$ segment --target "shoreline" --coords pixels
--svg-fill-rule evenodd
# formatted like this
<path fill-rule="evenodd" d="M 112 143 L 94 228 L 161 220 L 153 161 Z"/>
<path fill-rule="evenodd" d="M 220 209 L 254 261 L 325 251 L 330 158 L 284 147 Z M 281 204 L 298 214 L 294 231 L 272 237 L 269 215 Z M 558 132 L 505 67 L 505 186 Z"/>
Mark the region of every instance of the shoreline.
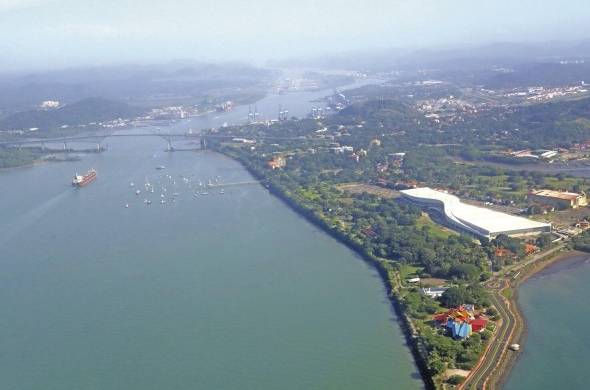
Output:
<path fill-rule="evenodd" d="M 429 373 L 426 361 L 422 352 L 423 348 L 419 341 L 421 341 L 414 332 L 414 328 L 412 322 L 406 314 L 397 296 L 395 287 L 391 285 L 388 276 L 388 270 L 383 263 L 385 262 L 370 256 L 354 243 L 350 241 L 346 235 L 331 228 L 323 221 L 293 200 L 279 187 L 268 181 L 266 177 L 248 164 L 236 156 L 224 152 L 216 149 L 210 149 L 216 152 L 232 159 L 241 164 L 254 178 L 259 179 L 261 183 L 268 191 L 296 213 L 307 221 L 320 229 L 355 253 L 362 260 L 376 270 L 378 274 L 391 308 L 398 318 L 397 324 L 400 328 L 407 346 L 413 358 L 416 367 L 421 378 L 425 390 L 436 390 L 437 388 L 433 376 Z"/>
<path fill-rule="evenodd" d="M 437 387 L 432 376 L 428 371 L 422 350 L 420 339 L 414 334 L 412 322 L 406 314 L 396 292 L 396 286 L 392 285 L 388 275 L 389 268 L 387 263 L 367 254 L 343 233 L 331 228 L 321 219 L 289 197 L 281 188 L 268 180 L 265 175 L 237 156 L 215 149 L 210 149 L 211 151 L 232 159 L 237 162 L 254 177 L 260 180 L 262 185 L 272 194 L 300 216 L 332 237 L 352 251 L 379 274 L 380 280 L 390 303 L 390 307 L 398 317 L 397 324 L 403 333 L 405 342 L 411 353 L 416 367 L 420 375 L 425 389 L 436 389 Z M 512 296 L 506 299 L 509 303 L 513 313 L 517 317 L 517 322 L 511 342 L 525 346 L 527 335 L 527 324 L 518 301 L 518 293 L 519 287 L 548 268 L 562 262 L 573 260 L 582 256 L 590 256 L 587 252 L 575 250 L 565 250 L 552 253 L 536 261 L 529 266 L 525 267 L 519 278 L 508 283 L 508 287 L 513 291 Z M 507 353 L 500 359 L 491 375 L 487 378 L 486 383 L 491 388 L 500 388 L 506 383 L 522 354 L 523 353 Z M 47 164 L 51 162 L 46 160 L 35 160 L 33 163 L 21 166 L 0 169 L 0 172 L 15 169 L 24 169 Z"/>
<path fill-rule="evenodd" d="M 0 172 L 2 172 L 14 170 L 32 168 L 48 164 L 52 162 L 58 162 L 60 161 L 55 161 L 39 159 L 34 159 L 33 162 L 21 165 L 14 166 L 8 167 L 4 167 L 0 168 Z"/>
<path fill-rule="evenodd" d="M 520 306 L 519 299 L 519 288 L 530 279 L 541 274 L 547 269 L 560 263 L 575 260 L 583 256 L 587 257 L 589 254 L 585 252 L 571 249 L 563 252 L 559 252 L 555 255 L 535 262 L 533 266 L 526 270 L 520 278 L 510 285 L 513 291 L 513 296 L 507 299 L 513 309 L 513 311 L 518 320 L 518 324 L 515 328 L 512 342 L 520 344 L 521 348 L 526 346 L 528 331 L 527 321 Z M 499 361 L 493 373 L 489 378 L 489 383 L 493 386 L 490 388 L 502 388 L 506 383 L 519 360 L 521 358 L 522 352 L 516 353 L 507 353 L 503 359 Z"/>
<path fill-rule="evenodd" d="M 356 246 L 343 234 L 327 226 L 324 222 L 295 202 L 278 187 L 269 182 L 264 175 L 248 165 L 238 157 L 219 150 L 215 151 L 239 162 L 249 173 L 262 182 L 269 192 L 278 198 L 302 217 L 319 228 L 359 255 L 361 259 L 376 269 L 384 286 L 392 308 L 399 318 L 398 322 L 422 379 L 425 389 L 437 389 L 434 378 L 429 372 L 423 357 L 421 345 L 413 330 L 413 326 L 396 295 L 395 286 L 391 285 L 387 275 L 387 270 L 384 265 L 379 259 L 369 256 Z M 571 249 L 552 253 L 538 260 L 525 270 L 519 278 L 508 285 L 513 291 L 511 298 L 506 298 L 517 320 L 517 325 L 511 340 L 523 346 L 526 342 L 527 330 L 526 320 L 518 303 L 518 288 L 529 279 L 555 264 L 589 254 L 585 252 Z M 505 384 L 522 353 L 506 353 L 496 366 L 492 374 L 484 381 L 491 389 L 500 388 Z"/>

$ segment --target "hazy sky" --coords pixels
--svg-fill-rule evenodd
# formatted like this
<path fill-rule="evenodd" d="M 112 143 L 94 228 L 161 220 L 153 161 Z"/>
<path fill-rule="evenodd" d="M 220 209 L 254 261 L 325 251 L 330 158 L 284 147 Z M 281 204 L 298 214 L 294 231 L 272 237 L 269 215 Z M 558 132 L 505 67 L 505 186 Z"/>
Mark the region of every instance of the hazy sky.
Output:
<path fill-rule="evenodd" d="M 56 67 L 92 63 L 153 61 L 161 62 L 179 58 L 207 60 L 230 60 L 263 61 L 269 59 L 313 55 L 358 49 L 473 44 L 497 41 L 529 41 L 585 39 L 590 37 L 590 0 L 353 0 L 126 0 L 0 0 L 0 69 L 17 68 Z"/>

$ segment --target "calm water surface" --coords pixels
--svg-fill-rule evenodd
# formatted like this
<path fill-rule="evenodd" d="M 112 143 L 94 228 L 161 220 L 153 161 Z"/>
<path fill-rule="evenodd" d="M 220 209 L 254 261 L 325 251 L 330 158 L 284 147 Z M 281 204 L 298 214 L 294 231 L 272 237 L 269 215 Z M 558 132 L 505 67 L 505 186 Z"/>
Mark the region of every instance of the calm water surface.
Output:
<path fill-rule="evenodd" d="M 197 184 L 218 177 L 223 183 L 253 179 L 238 163 L 210 152 L 163 153 L 165 144 L 160 138 L 110 139 L 108 153 L 86 156 L 83 160 L 0 172 L 0 305 L 3 314 L 0 320 L 0 389 L 22 390 L 273 389 L 414 389 L 423 387 L 377 275 L 353 253 L 296 215 L 259 185 L 227 187 L 224 194 L 209 189 L 209 195 L 192 195 L 201 191 Z M 71 174 L 93 167 L 98 171 L 98 180 L 80 191 L 70 187 Z M 146 180 L 153 185 L 154 193 L 144 191 Z M 168 167 L 163 171 L 154 170 L 158 164 Z"/>
<path fill-rule="evenodd" d="M 527 321 L 528 335 L 521 357 L 513 371 L 505 388 L 510 390 L 547 389 L 587 389 L 590 382 L 590 363 L 587 358 L 590 344 L 590 333 L 587 326 L 590 321 L 590 308 L 587 303 L 590 292 L 590 255 L 581 255 L 560 263 L 553 265 L 525 283 L 519 290 L 519 301 Z"/>

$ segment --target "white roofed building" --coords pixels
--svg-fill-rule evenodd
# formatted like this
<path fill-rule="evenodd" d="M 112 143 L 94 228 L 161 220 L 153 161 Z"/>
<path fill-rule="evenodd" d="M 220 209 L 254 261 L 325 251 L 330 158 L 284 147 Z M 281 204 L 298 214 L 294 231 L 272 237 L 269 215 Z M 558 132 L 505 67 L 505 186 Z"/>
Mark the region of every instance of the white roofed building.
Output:
<path fill-rule="evenodd" d="M 492 239 L 501 234 L 512 236 L 534 235 L 544 232 L 551 232 L 551 224 L 539 222 L 485 208 L 463 203 L 459 198 L 451 194 L 426 187 L 400 191 L 405 198 L 425 208 L 438 212 L 450 226 L 462 231 L 484 238 Z"/>

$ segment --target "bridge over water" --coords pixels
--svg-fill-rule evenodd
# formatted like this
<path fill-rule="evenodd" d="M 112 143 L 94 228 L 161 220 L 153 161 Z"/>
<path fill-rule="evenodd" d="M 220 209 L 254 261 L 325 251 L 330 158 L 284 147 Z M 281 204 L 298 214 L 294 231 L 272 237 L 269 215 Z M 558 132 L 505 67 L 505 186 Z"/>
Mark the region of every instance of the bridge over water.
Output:
<path fill-rule="evenodd" d="M 68 143 L 90 143 L 97 146 L 95 147 L 99 152 L 102 148 L 101 143 L 108 138 L 131 137 L 159 137 L 164 139 L 167 143 L 167 151 L 174 151 L 173 143 L 173 139 L 198 140 L 202 149 L 206 149 L 206 139 L 229 140 L 239 138 L 243 139 L 262 140 L 289 141 L 301 141 L 310 139 L 303 137 L 290 137 L 268 136 L 242 137 L 238 135 L 196 134 L 192 133 L 128 133 L 106 134 L 94 134 L 64 137 L 49 138 L 27 139 L 7 141 L 0 142 L 0 146 L 11 147 L 25 147 L 38 146 L 45 149 L 47 144 L 63 144 L 63 151 L 68 151 Z"/>

